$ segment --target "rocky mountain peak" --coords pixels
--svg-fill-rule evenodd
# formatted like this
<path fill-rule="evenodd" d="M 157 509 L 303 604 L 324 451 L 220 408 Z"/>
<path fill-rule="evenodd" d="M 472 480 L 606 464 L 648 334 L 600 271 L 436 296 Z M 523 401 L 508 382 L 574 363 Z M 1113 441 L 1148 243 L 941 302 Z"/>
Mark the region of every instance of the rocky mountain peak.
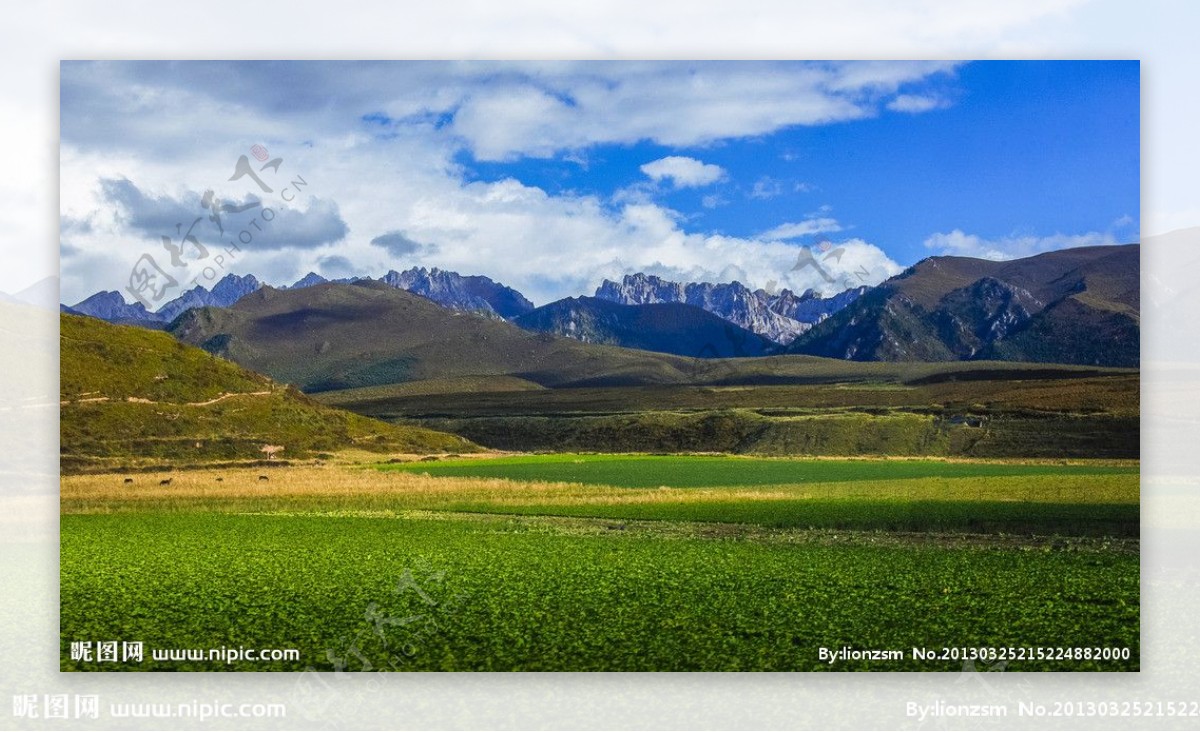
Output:
<path fill-rule="evenodd" d="M 786 345 L 811 327 L 850 302 L 862 293 L 863 289 L 850 290 L 833 298 L 823 299 L 810 290 L 798 298 L 788 289 L 777 295 L 771 295 L 764 290 L 751 290 L 739 281 L 719 284 L 670 282 L 655 275 L 636 273 L 624 276 L 620 283 L 605 279 L 595 293 L 597 298 L 628 305 L 664 303 L 682 303 L 697 306 L 745 329 L 763 336 L 776 343 Z"/>

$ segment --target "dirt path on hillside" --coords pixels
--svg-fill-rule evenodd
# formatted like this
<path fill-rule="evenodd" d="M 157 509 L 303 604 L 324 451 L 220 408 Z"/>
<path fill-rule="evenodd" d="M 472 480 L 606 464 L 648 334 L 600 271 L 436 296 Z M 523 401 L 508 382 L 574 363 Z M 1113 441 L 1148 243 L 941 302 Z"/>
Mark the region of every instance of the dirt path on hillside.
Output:
<path fill-rule="evenodd" d="M 125 401 L 133 403 L 150 404 L 168 404 L 178 406 L 203 407 L 211 405 L 230 398 L 244 396 L 264 396 L 272 394 L 274 390 L 240 393 L 223 393 L 212 399 L 199 402 L 178 403 L 172 402 L 161 402 L 133 396 L 127 397 Z M 82 398 L 74 400 L 60 400 L 60 405 L 105 402 L 111 401 L 110 397 L 96 397 Z"/>

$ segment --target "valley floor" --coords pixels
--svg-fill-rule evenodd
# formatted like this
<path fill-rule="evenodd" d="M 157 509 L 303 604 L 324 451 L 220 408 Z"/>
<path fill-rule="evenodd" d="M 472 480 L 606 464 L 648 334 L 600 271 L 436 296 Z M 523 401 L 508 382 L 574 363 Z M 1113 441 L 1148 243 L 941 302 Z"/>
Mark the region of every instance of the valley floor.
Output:
<path fill-rule="evenodd" d="M 339 461 L 288 466 L 66 476 L 62 479 L 62 669 L 67 670 L 901 670 L 957 671 L 986 666 L 1011 670 L 1136 670 L 1139 666 L 1138 466 L 1134 461 L 1030 461 L 770 459 L 723 456 L 582 455 L 556 454 L 373 462 Z M 222 648 L 296 648 L 299 658 L 264 661 L 154 658 L 150 650 Z M 142 663 L 72 660 L 71 643 L 115 639 L 145 643 Z M 830 661 L 832 651 L 855 651 Z"/>

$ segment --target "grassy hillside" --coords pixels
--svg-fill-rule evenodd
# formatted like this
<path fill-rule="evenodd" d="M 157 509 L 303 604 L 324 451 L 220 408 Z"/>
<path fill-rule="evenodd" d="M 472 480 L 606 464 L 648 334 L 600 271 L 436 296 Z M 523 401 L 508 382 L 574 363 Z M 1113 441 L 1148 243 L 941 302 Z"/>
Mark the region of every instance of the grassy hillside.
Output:
<path fill-rule="evenodd" d="M 319 452 L 355 447 L 382 452 L 427 452 L 468 451 L 477 449 L 462 438 L 417 427 L 396 426 L 319 404 L 295 390 L 175 340 L 168 334 L 133 327 L 112 325 L 93 318 L 61 314 L 60 413 L 61 456 L 64 471 L 125 465 L 147 461 L 151 463 L 257 459 L 264 457 L 259 448 L 266 444 L 283 445 L 282 458 L 304 458 Z"/>
<path fill-rule="evenodd" d="M 1139 419 L 1135 417 L 1053 415 L 1049 416 L 945 417 L 902 410 L 848 411 L 827 410 L 805 415 L 775 414 L 746 410 L 714 410 L 698 412 L 643 412 L 614 415 L 531 416 L 398 419 L 398 423 L 418 425 L 459 434 L 479 444 L 503 450 L 544 451 L 662 452 L 667 453 L 711 452 L 780 456 L 932 456 L 992 458 L 1137 459 L 1139 455 Z"/>
<path fill-rule="evenodd" d="M 318 394 L 315 398 L 369 416 L 453 432 L 487 447 L 514 450 L 641 451 L 660 452 L 714 451 L 774 455 L 928 455 L 985 457 L 1136 458 L 1139 454 L 1139 377 L 1135 371 L 995 362 L 899 363 L 856 363 L 804 357 L 704 361 L 696 376 L 704 385 L 670 385 L 593 388 L 522 389 L 518 383 L 484 391 L 473 384 L 432 381 Z"/>
<path fill-rule="evenodd" d="M 541 333 L 529 333 L 509 323 L 441 307 L 426 298 L 374 282 L 350 284 L 325 284 L 294 291 L 258 290 L 227 309 L 204 308 L 189 312 L 172 326 L 172 333 L 182 340 L 309 392 L 317 392 L 423 380 L 478 376 L 512 376 L 544 386 L 674 383 L 686 379 L 693 360 L 667 355 L 585 343 Z"/>

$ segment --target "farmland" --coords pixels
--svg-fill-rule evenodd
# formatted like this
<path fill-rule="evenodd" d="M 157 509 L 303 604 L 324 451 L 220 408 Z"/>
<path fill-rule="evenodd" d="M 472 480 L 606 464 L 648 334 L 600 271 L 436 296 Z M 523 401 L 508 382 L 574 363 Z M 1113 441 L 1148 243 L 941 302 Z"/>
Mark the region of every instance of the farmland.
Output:
<path fill-rule="evenodd" d="M 389 463 L 380 465 L 379 469 L 423 473 L 433 476 L 465 476 L 578 483 L 638 488 L 665 486 L 694 488 L 734 485 L 778 485 L 801 482 L 816 483 L 933 478 L 998 478 L 1052 476 L 1059 478 L 1095 475 L 1137 475 L 1137 467 L 1131 464 L 1088 462 L 983 462 L 923 460 L 773 459 L 734 458 L 714 455 L 560 454 L 521 455 L 488 459 L 446 459 L 429 462 Z"/>
<path fill-rule="evenodd" d="M 137 474 L 129 484 L 121 474 L 64 476 L 62 493 L 62 668 L 150 670 L 810 670 L 961 670 L 963 660 L 919 661 L 910 657 L 913 646 L 1099 646 L 1131 649 L 1128 661 L 1014 660 L 1010 670 L 1126 670 L 1138 668 L 1137 465 L 1094 461 L 775 460 L 711 456 L 498 456 L 388 462 L 361 455 L 344 461 L 270 468 L 233 468 Z M 94 664 L 69 660 L 70 640 L 141 639 L 150 648 L 297 648 L 300 661 L 165 661 Z M 904 659 L 828 664 L 820 648 L 903 649 Z"/>

